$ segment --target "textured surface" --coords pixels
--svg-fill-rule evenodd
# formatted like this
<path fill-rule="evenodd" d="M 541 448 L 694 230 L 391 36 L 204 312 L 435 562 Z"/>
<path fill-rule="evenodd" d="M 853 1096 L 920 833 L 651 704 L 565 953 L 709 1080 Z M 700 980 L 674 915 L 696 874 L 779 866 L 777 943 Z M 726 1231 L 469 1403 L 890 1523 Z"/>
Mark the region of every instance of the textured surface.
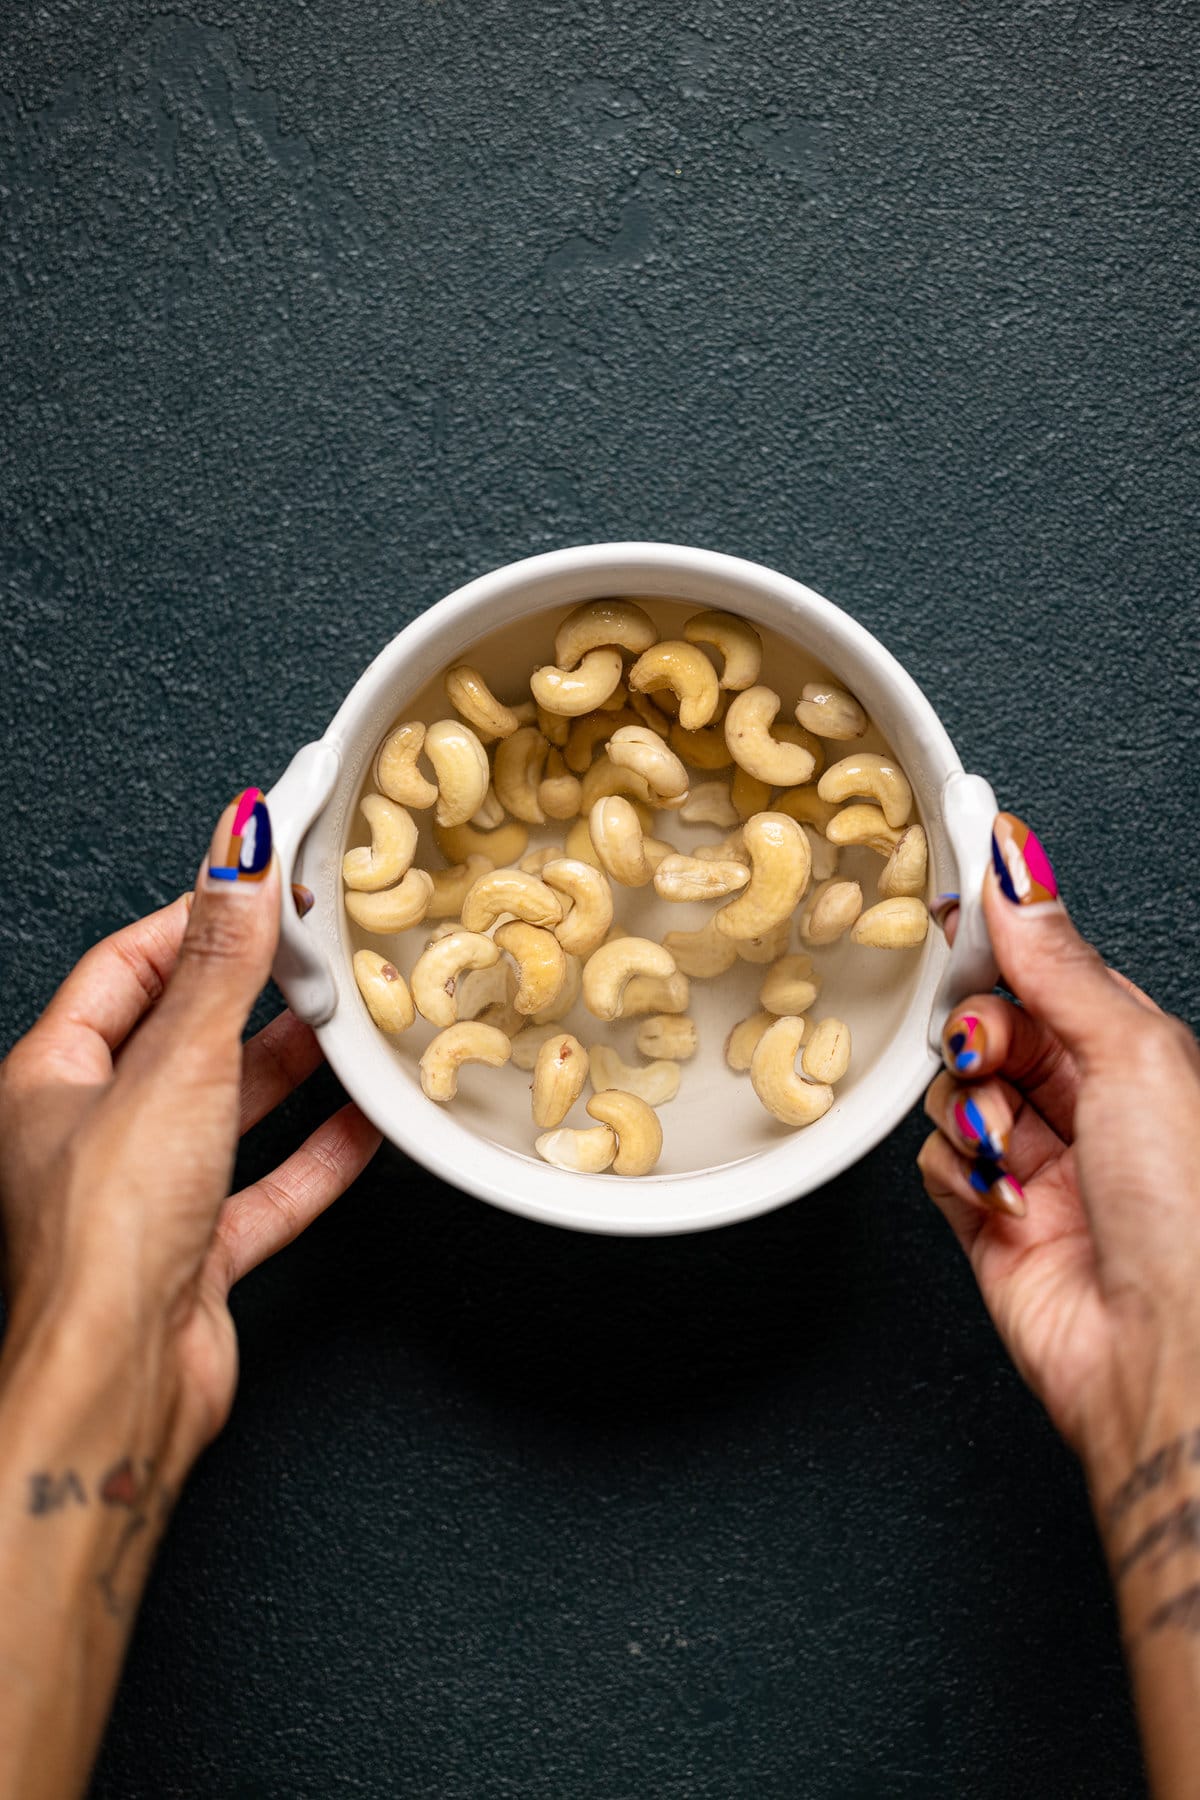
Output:
<path fill-rule="evenodd" d="M 0 23 L 0 289 L 4 348 L 0 504 L 8 742 L 1 934 L 5 1042 L 30 1020 L 71 958 L 98 934 L 187 884 L 219 805 L 246 779 L 269 783 L 395 628 L 464 577 L 531 550 L 604 537 L 670 537 L 754 556 L 815 584 L 878 632 L 928 689 L 964 754 L 1045 837 L 1074 910 L 1111 957 L 1194 1023 L 1199 1010 L 1190 751 L 1196 741 L 1195 12 L 1180 2 L 689 1 L 399 0 L 215 1 L 199 19 L 120 1 L 21 0 Z M 1004 1361 L 948 1238 L 917 1192 L 917 1118 L 835 1187 L 764 1223 L 692 1242 L 618 1244 L 570 1238 L 489 1213 L 386 1152 L 345 1203 L 238 1295 L 245 1373 L 234 1423 L 195 1476 L 153 1584 L 95 1789 L 99 1796 L 521 1796 L 521 1800 L 1131 1796 L 1141 1783 L 1111 1613 L 1078 1475 Z M 334 1098 L 323 1077 L 247 1145 L 246 1168 L 267 1167 Z"/>

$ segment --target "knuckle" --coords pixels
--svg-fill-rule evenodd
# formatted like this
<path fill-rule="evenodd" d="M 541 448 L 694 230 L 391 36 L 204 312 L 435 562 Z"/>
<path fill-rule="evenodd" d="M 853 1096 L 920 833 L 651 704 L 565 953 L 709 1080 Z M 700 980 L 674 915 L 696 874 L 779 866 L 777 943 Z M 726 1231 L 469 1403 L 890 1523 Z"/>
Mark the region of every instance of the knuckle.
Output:
<path fill-rule="evenodd" d="M 235 908 L 214 906 L 194 911 L 191 928 L 184 939 L 181 949 L 181 961 L 205 965 L 236 965 L 246 959 L 249 948 L 246 920 L 234 914 Z M 237 908 L 238 915 L 244 910 Z"/>

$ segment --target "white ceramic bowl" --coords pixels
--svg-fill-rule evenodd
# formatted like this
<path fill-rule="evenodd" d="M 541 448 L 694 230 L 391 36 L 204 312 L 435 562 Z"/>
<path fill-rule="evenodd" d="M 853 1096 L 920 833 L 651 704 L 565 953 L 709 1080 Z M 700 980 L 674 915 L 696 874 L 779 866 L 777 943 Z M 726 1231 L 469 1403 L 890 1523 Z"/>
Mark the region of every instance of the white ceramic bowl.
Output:
<path fill-rule="evenodd" d="M 929 701 L 888 651 L 849 616 L 811 590 L 761 566 L 708 551 L 664 544 L 589 545 L 533 557 L 481 576 L 432 607 L 388 644 L 355 684 L 321 739 L 301 749 L 268 797 L 285 893 L 276 978 L 294 1011 L 314 1025 L 327 1059 L 352 1099 L 395 1144 L 447 1181 L 505 1209 L 571 1228 L 629 1235 L 686 1232 L 749 1218 L 820 1187 L 862 1157 L 907 1114 L 938 1065 L 940 1032 L 950 1007 L 970 991 L 992 986 L 996 972 L 977 900 L 988 859 L 995 798 L 984 780 L 967 774 Z M 453 661 L 490 645 L 483 672 L 507 681 L 541 661 L 561 613 L 583 600 L 606 595 L 650 596 L 736 611 L 780 638 L 856 694 L 905 769 L 930 843 L 930 894 L 956 890 L 966 896 L 953 954 L 935 929 L 918 952 L 865 951 L 849 945 L 838 973 L 837 1012 L 851 1021 L 856 1059 L 829 1113 L 798 1134 L 777 1126 L 720 1058 L 724 1032 L 738 1011 L 720 1021 L 703 1016 L 722 984 L 692 984 L 703 1054 L 685 1068 L 680 1096 L 662 1111 L 668 1139 L 659 1172 L 639 1180 L 565 1173 L 536 1159 L 528 1113 L 527 1077 L 514 1070 L 469 1070 L 460 1107 L 440 1108 L 422 1095 L 417 1074 L 418 1040 L 393 1047 L 370 1023 L 352 976 L 352 940 L 341 897 L 341 857 L 356 831 L 356 801 L 383 733 Z M 287 897 L 292 880 L 312 889 L 316 905 L 300 920 Z M 753 1010 L 754 969 L 745 969 L 750 994 L 739 1012 Z"/>

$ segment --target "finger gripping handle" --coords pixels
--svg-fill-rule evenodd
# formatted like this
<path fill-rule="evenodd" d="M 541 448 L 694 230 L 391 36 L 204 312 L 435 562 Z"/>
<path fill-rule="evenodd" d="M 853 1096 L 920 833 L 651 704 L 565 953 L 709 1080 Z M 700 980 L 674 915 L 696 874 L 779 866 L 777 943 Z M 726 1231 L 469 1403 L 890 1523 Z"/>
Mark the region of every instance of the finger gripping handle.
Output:
<path fill-rule="evenodd" d="M 337 1005 L 337 988 L 330 960 L 321 942 L 316 917 L 299 918 L 291 893 L 295 861 L 304 837 L 329 798 L 340 772 L 340 757 L 334 748 L 322 740 L 303 745 L 267 796 L 273 838 L 281 873 L 281 914 L 279 943 L 272 973 L 294 1014 L 313 1027 L 326 1023 Z"/>
<path fill-rule="evenodd" d="M 983 879 L 991 861 L 991 838 L 997 803 L 992 788 L 980 775 L 958 772 L 948 777 L 942 792 L 942 815 L 956 866 L 960 910 L 954 946 L 933 1002 L 929 1030 L 929 1046 L 940 1055 L 943 1031 L 950 1013 L 969 993 L 993 989 L 998 973 L 982 904 Z"/>

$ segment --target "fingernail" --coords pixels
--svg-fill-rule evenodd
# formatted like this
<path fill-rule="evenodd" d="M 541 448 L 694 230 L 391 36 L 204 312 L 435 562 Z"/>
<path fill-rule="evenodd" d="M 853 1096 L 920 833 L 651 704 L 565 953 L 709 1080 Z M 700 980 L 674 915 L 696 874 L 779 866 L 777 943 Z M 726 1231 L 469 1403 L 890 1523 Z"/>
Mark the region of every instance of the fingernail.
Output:
<path fill-rule="evenodd" d="M 935 923 L 940 927 L 944 927 L 945 920 L 949 912 L 960 904 L 960 895 L 956 892 L 946 892 L 938 895 L 930 907 L 930 914 Z"/>
<path fill-rule="evenodd" d="M 980 1067 L 987 1040 L 982 1022 L 974 1014 L 961 1014 L 950 1017 L 943 1035 L 944 1055 L 948 1066 L 954 1073 L 969 1074 Z"/>
<path fill-rule="evenodd" d="M 971 1171 L 970 1184 L 975 1191 L 982 1195 L 989 1209 L 1014 1218 L 1024 1218 L 1027 1213 L 1027 1205 L 1023 1190 L 1013 1177 L 1000 1169 L 995 1163 L 980 1159 Z"/>
<path fill-rule="evenodd" d="M 1057 901 L 1058 887 L 1051 864 L 1043 846 L 1033 830 L 1014 815 L 1002 811 L 995 820 L 992 839 L 993 865 L 1002 892 L 1010 902 L 1024 906 Z"/>
<path fill-rule="evenodd" d="M 309 888 L 300 884 L 295 883 L 291 885 L 291 892 L 296 911 L 299 917 L 303 918 L 312 908 L 315 903 L 315 896 Z"/>
<path fill-rule="evenodd" d="M 210 849 L 208 877 L 211 882 L 228 883 L 261 881 L 269 870 L 272 848 L 272 835 L 268 809 L 261 790 L 256 787 L 248 787 L 238 795 L 230 822 L 223 817 L 214 835 Z"/>
<path fill-rule="evenodd" d="M 1007 1153 L 1011 1120 L 1008 1109 L 996 1094 L 963 1092 L 956 1099 L 953 1108 L 953 1116 L 965 1149 L 983 1160 L 1003 1166 Z"/>

